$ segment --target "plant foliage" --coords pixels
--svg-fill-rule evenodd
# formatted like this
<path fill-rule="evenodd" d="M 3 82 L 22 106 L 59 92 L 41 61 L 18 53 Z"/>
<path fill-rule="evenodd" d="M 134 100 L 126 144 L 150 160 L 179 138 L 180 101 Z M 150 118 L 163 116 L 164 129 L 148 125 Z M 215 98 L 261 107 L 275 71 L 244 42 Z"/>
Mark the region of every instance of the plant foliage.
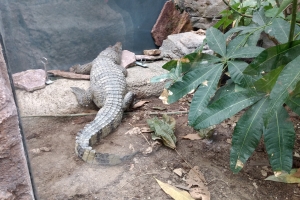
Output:
<path fill-rule="evenodd" d="M 161 76 L 172 80 L 167 86 L 168 92 L 168 103 L 173 103 L 189 93 L 195 91 L 190 107 L 188 119 L 190 125 L 199 130 L 219 123 L 246 108 L 247 109 L 239 120 L 234 130 L 230 155 L 230 168 L 235 173 L 239 172 L 253 152 L 263 136 L 271 165 L 274 171 L 290 172 L 292 165 L 292 154 L 295 138 L 295 132 L 284 105 L 288 105 L 290 109 L 300 116 L 300 28 L 296 21 L 298 14 L 294 8 L 291 15 L 284 15 L 283 11 L 292 3 L 293 8 L 298 5 L 296 0 L 283 0 L 279 6 L 274 1 L 259 1 L 247 0 L 245 1 L 230 1 L 229 8 L 221 13 L 223 17 L 215 26 L 208 29 L 206 33 L 206 42 L 215 53 L 214 55 L 208 55 L 199 50 L 179 60 L 172 60 L 162 67 L 169 70 L 169 74 Z M 262 32 L 266 33 L 276 45 L 266 49 L 256 46 Z M 223 86 L 221 80 L 224 73 L 231 77 Z M 233 25 L 231 29 L 224 34 L 216 28 L 223 27 L 224 31 L 229 25 Z M 157 77 L 151 81 L 158 81 Z"/>

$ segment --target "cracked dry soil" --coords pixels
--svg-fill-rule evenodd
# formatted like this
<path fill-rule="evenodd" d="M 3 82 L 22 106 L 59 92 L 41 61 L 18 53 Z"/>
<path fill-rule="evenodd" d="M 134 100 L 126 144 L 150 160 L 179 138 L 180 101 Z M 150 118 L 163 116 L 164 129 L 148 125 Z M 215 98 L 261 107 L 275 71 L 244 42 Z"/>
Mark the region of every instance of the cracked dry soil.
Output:
<path fill-rule="evenodd" d="M 225 123 L 218 125 L 211 140 L 186 140 L 181 137 L 196 131 L 187 125 L 187 114 L 172 115 L 176 120 L 177 151 L 182 155 L 180 156 L 173 150 L 163 146 L 148 155 L 136 155 L 135 158 L 119 165 L 110 167 L 88 164 L 77 158 L 74 152 L 75 137 L 78 131 L 95 116 L 74 117 L 30 118 L 23 118 L 22 123 L 27 143 L 32 171 L 39 199 L 55 199 L 59 200 L 72 199 L 99 199 L 108 200 L 112 199 L 129 200 L 149 199 L 160 200 L 173 199 L 162 191 L 154 178 L 173 185 L 187 186 L 184 174 L 181 178 L 172 171 L 177 168 L 181 168 L 188 172 L 191 166 L 198 166 L 206 179 L 208 188 L 211 194 L 211 199 L 220 200 L 247 200 L 260 199 L 264 200 L 285 199 L 293 200 L 300 199 L 300 187 L 296 184 L 289 184 L 265 181 L 266 176 L 272 175 L 272 171 L 268 161 L 266 152 L 262 144 L 258 146 L 240 174 L 233 174 L 229 168 L 230 139 L 232 134 L 233 122 L 229 120 Z M 128 154 L 132 148 L 141 149 L 149 147 L 148 142 L 152 142 L 150 132 L 137 135 L 123 134 L 134 127 L 147 127 L 147 119 L 153 117 L 149 112 L 166 112 L 187 110 L 189 106 L 187 98 L 171 105 L 163 105 L 158 98 L 144 99 L 150 102 L 143 106 L 130 112 L 125 113 L 121 124 L 115 131 L 105 138 L 95 147 L 98 151 L 122 154 Z M 297 139 L 294 150 L 299 151 L 299 130 L 297 130 Z M 153 110 L 153 107 L 165 108 L 165 111 Z M 293 118 L 295 124 L 299 123 L 299 118 Z M 262 174 L 262 170 L 267 173 Z"/>

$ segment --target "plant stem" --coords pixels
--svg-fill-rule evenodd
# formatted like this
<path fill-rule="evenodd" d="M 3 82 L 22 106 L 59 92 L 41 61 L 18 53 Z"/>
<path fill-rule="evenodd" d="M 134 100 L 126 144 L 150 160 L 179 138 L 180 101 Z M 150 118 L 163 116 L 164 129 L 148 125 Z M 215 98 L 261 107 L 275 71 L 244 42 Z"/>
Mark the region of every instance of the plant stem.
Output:
<path fill-rule="evenodd" d="M 297 5 L 297 0 L 293 0 L 292 7 L 292 16 L 290 30 L 289 38 L 288 42 L 294 41 L 293 40 L 294 33 L 296 21 Z"/>
<path fill-rule="evenodd" d="M 228 9 L 232 10 L 240 15 L 244 17 L 252 18 L 252 16 L 250 15 L 246 15 L 241 13 L 235 9 L 231 7 L 228 3 L 228 2 L 225 1 L 227 0 L 221 0 L 230 8 Z"/>

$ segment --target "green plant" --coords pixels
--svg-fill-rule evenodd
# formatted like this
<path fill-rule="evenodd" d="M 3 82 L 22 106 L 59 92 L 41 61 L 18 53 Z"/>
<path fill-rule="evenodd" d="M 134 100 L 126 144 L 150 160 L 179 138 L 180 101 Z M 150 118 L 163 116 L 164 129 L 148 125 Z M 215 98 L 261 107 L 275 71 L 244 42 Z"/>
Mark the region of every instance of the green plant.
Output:
<path fill-rule="evenodd" d="M 249 26 L 241 26 L 233 28 L 225 34 L 213 27 L 208 29 L 206 33 L 207 43 L 216 55 L 209 55 L 201 52 L 201 48 L 195 52 L 186 56 L 180 60 L 172 60 L 162 67 L 170 71 L 167 75 L 157 77 L 152 80 L 172 79 L 166 86 L 168 92 L 167 103 L 173 103 L 190 92 L 195 91 L 188 116 L 189 124 L 196 129 L 203 129 L 219 123 L 240 111 L 247 108 L 243 115 L 239 120 L 234 130 L 230 155 L 230 166 L 232 171 L 236 173 L 240 171 L 257 146 L 262 136 L 273 171 L 279 172 L 283 171 L 290 172 L 292 165 L 292 156 L 295 137 L 295 132 L 284 105 L 288 105 L 295 113 L 300 114 L 300 28 L 296 23 L 297 0 L 284 0 L 271 17 L 266 16 L 264 7 L 260 6 L 258 10 L 254 11 Z M 268 34 L 278 45 L 265 49 L 256 46 L 262 31 Z M 293 11 L 290 22 L 279 16 L 291 2 L 293 3 Z M 221 85 L 220 81 L 225 73 L 231 77 L 225 85 Z M 250 64 L 244 61 L 254 58 Z"/>

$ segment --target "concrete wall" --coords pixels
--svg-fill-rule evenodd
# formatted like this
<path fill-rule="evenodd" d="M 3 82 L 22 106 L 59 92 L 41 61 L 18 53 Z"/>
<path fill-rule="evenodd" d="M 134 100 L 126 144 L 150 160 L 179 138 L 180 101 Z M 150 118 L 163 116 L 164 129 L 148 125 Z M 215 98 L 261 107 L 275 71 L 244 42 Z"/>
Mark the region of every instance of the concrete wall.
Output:
<path fill-rule="evenodd" d="M 114 44 L 119 41 L 123 43 L 123 48 L 140 54 L 145 49 L 156 48 L 151 35 L 151 30 L 166 0 L 129 0 L 127 1 L 121 0 L 32 0 L 28 1 L 20 0 L 0 0 L 0 32 L 4 39 L 4 43 L 7 50 L 8 60 L 13 73 L 30 69 L 44 68 L 40 60 L 43 57 L 48 58 L 50 69 L 57 69 L 68 70 L 73 64 L 83 64 L 91 61 L 104 49 L 108 46 Z"/>

